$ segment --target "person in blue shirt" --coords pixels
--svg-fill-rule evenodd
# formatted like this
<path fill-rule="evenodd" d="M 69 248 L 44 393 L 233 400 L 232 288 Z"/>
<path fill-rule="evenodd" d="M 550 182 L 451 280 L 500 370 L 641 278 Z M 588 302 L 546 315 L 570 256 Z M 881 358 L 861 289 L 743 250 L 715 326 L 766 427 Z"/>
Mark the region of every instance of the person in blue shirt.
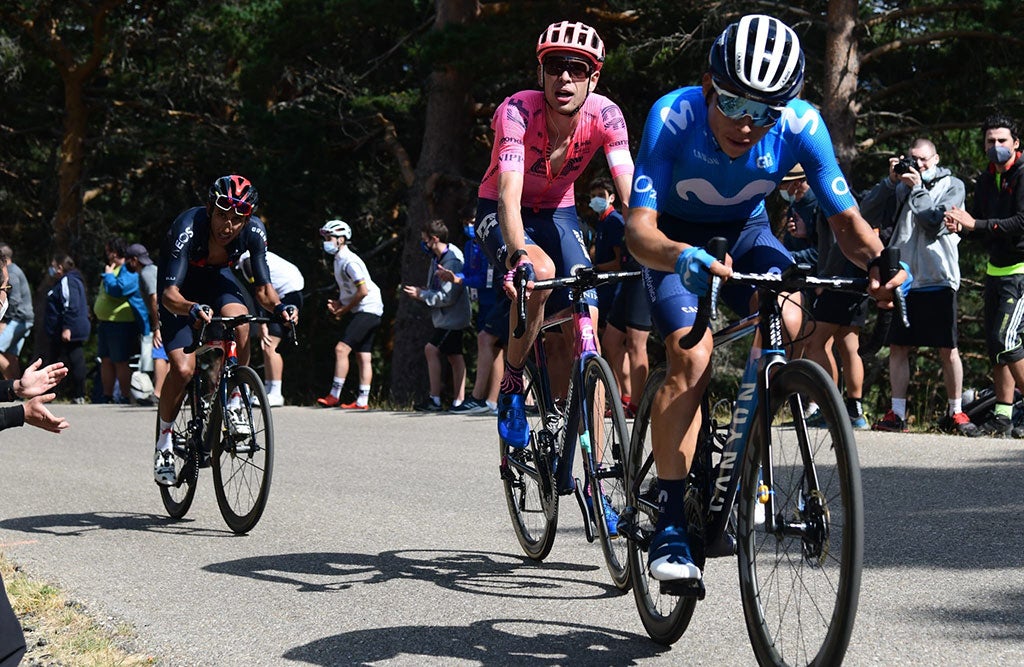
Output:
<path fill-rule="evenodd" d="M 765 198 L 797 162 L 801 163 L 845 255 L 861 267 L 872 267 L 869 290 L 882 307 L 890 307 L 894 289 L 907 277 L 904 271 L 882 286 L 876 265 L 883 246 L 859 211 L 836 161 L 829 134 L 817 109 L 798 97 L 804 81 L 804 57 L 796 32 L 775 17 L 748 14 L 726 28 L 711 46 L 708 68 L 699 85 L 672 91 L 655 102 L 646 122 L 635 168 L 625 237 L 631 252 L 644 266 L 644 281 L 652 307 L 652 320 L 666 342 L 667 377 L 651 408 L 651 434 L 659 484 L 659 521 L 650 546 L 649 573 L 658 580 L 695 580 L 703 576 L 690 555 L 683 502 L 686 476 L 698 439 L 700 398 L 709 379 L 712 342 L 710 331 L 692 350 L 682 350 L 677 343 L 693 326 L 699 297 L 707 291 L 711 274 L 727 279 L 732 269 L 756 272 L 781 271 L 793 262 L 790 254 L 774 236 L 765 211 Z M 735 312 L 749 312 L 752 292 L 725 285 L 722 297 Z M 730 259 L 718 263 L 702 246 L 717 235 L 728 239 Z"/>

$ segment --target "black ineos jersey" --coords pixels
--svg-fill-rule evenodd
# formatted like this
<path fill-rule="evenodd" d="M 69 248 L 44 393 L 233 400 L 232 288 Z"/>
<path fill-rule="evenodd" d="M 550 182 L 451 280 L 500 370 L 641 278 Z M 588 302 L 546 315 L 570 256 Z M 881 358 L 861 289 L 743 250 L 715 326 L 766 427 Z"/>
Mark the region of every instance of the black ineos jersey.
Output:
<path fill-rule="evenodd" d="M 202 267 L 217 270 L 234 266 L 240 256 L 246 251 L 250 252 L 253 281 L 256 286 L 270 284 L 269 268 L 266 261 L 267 237 L 264 225 L 258 217 L 251 216 L 242 229 L 241 233 L 226 248 L 228 260 L 223 264 L 208 264 L 210 220 L 206 207 L 199 206 L 187 210 L 178 216 L 172 225 L 163 244 L 160 261 L 160 282 L 163 288 L 172 285 L 182 287 L 191 267 Z"/>

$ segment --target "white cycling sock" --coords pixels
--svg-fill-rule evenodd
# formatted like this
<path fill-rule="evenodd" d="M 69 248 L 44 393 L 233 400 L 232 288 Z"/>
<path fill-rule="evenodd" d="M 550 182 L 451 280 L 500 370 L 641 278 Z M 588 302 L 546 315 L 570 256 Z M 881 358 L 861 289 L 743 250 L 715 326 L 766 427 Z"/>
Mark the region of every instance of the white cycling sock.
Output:
<path fill-rule="evenodd" d="M 906 415 L 907 398 L 897 398 L 893 397 L 891 400 L 892 410 L 896 416 L 905 421 Z"/>
<path fill-rule="evenodd" d="M 357 406 L 362 407 L 368 405 L 368 397 L 371 386 L 367 385 L 359 384 L 359 393 L 357 397 L 356 402 Z"/>
<path fill-rule="evenodd" d="M 277 395 L 281 394 L 282 385 L 282 381 L 278 380 L 271 381 L 267 381 L 265 384 L 265 388 L 268 395 Z"/>
<path fill-rule="evenodd" d="M 160 451 L 169 451 L 172 449 L 173 441 L 173 422 L 168 422 L 161 419 L 159 421 L 159 433 L 156 445 L 156 449 Z"/>
<path fill-rule="evenodd" d="M 334 398 L 339 398 L 345 382 L 345 378 L 334 377 L 331 388 L 330 393 Z"/>
<path fill-rule="evenodd" d="M 958 398 L 954 399 L 948 399 L 949 411 L 949 415 L 952 416 L 957 413 L 962 411 L 962 398 Z"/>

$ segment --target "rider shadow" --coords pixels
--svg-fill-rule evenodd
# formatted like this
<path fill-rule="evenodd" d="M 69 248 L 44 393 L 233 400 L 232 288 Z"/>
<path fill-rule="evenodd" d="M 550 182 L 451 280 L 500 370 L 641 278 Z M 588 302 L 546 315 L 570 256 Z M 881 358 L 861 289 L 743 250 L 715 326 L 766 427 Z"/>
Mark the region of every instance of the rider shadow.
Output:
<path fill-rule="evenodd" d="M 1007 456 L 996 455 L 982 465 L 921 469 L 889 467 L 866 467 L 862 469 L 863 495 L 865 502 L 865 568 L 902 567 L 945 568 L 953 570 L 1020 568 L 1024 565 L 1024 532 L 1018 528 L 1020 518 L 1019 481 L 1024 475 L 1024 450 Z"/>
<path fill-rule="evenodd" d="M 622 595 L 614 586 L 584 579 L 553 576 L 559 573 L 580 573 L 596 571 L 599 567 L 564 563 L 545 563 L 539 566 L 523 557 L 484 552 L 422 550 L 386 551 L 378 555 L 319 552 L 257 556 L 207 565 L 204 570 L 292 586 L 300 592 L 321 592 L 345 590 L 357 585 L 378 584 L 398 580 L 424 581 L 455 591 L 506 598 L 541 599 L 597 599 Z M 589 587 L 590 593 L 580 593 L 579 584 Z"/>
<path fill-rule="evenodd" d="M 100 530 L 157 532 L 204 537 L 218 537 L 235 536 L 231 531 L 191 527 L 192 519 L 174 520 L 164 515 L 118 512 L 90 512 L 75 514 L 56 514 L 22 517 L 0 520 L 0 528 L 27 533 L 44 534 L 66 537 L 71 536 L 81 536 L 89 532 Z"/>
<path fill-rule="evenodd" d="M 433 663 L 464 662 L 483 665 L 529 664 L 534 665 L 631 665 L 669 650 L 633 633 L 571 623 L 499 619 L 473 622 L 470 626 L 405 626 L 354 631 L 323 638 L 289 650 L 282 658 L 317 665 L 364 665 L 411 656 Z"/>

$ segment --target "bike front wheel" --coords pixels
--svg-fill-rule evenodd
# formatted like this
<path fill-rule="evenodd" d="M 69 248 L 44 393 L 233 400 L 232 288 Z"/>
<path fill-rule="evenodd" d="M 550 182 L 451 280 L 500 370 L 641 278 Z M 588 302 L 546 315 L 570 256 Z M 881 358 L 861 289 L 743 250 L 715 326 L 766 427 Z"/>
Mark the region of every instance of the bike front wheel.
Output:
<path fill-rule="evenodd" d="M 223 518 L 232 531 L 239 534 L 247 533 L 259 522 L 266 505 L 272 478 L 274 445 L 273 423 L 263 383 L 253 369 L 237 365 L 226 379 L 229 400 L 227 409 L 233 411 L 234 415 L 225 415 L 225 406 L 218 400 L 211 416 L 209 431 L 216 496 Z"/>
<path fill-rule="evenodd" d="M 761 420 L 755 420 L 746 450 L 738 502 L 739 571 L 745 621 L 759 664 L 786 665 L 835 665 L 841 663 L 849 643 L 858 604 L 863 552 L 863 504 L 858 456 L 848 413 L 831 378 L 814 362 L 799 360 L 788 363 L 772 375 L 768 411 L 770 433 L 765 433 Z M 757 503 L 773 499 L 774 529 L 770 532 L 758 517 Z M 820 427 L 807 426 L 805 419 L 808 401 L 817 403 L 825 424 Z"/>
<path fill-rule="evenodd" d="M 618 529 L 619 515 L 628 504 L 625 477 L 629 434 L 618 389 L 608 363 L 603 358 L 595 356 L 587 360 L 584 369 L 584 398 L 586 402 L 586 428 L 590 438 L 591 452 L 584 455 L 588 457 L 590 487 L 589 491 L 591 519 L 595 524 L 608 569 L 615 586 L 624 591 L 630 588 L 628 548 L 627 540 L 619 538 Z"/>
<path fill-rule="evenodd" d="M 169 516 L 174 519 L 181 519 L 186 515 L 194 499 L 197 484 L 200 461 L 197 443 L 200 435 L 191 433 L 190 428 L 194 419 L 193 402 L 194 385 L 189 383 L 186 393 L 172 427 L 172 444 L 177 484 L 170 486 L 159 485 L 162 502 Z M 156 419 L 156 438 L 159 438 L 160 418 L 158 409 Z"/>
<path fill-rule="evenodd" d="M 658 491 L 657 471 L 653 464 L 653 448 L 650 431 L 650 415 L 652 403 L 666 376 L 666 366 L 660 365 L 651 371 L 639 403 L 628 451 L 628 464 L 626 475 L 629 508 L 619 527 L 628 539 L 628 569 L 631 580 L 636 604 L 642 622 L 651 639 L 666 646 L 675 643 L 685 632 L 696 607 L 696 598 L 661 593 L 660 582 L 649 574 L 649 544 L 658 520 Z"/>
<path fill-rule="evenodd" d="M 553 483 L 551 472 L 548 468 L 549 454 L 555 445 L 553 436 L 544 429 L 547 410 L 537 369 L 532 363 L 527 364 L 526 387 L 527 419 L 530 425 L 530 440 L 527 448 L 517 449 L 499 445 L 501 457 L 500 472 L 507 505 L 515 534 L 524 552 L 532 559 L 540 561 L 550 553 L 556 533 L 558 514 L 558 496 Z"/>

